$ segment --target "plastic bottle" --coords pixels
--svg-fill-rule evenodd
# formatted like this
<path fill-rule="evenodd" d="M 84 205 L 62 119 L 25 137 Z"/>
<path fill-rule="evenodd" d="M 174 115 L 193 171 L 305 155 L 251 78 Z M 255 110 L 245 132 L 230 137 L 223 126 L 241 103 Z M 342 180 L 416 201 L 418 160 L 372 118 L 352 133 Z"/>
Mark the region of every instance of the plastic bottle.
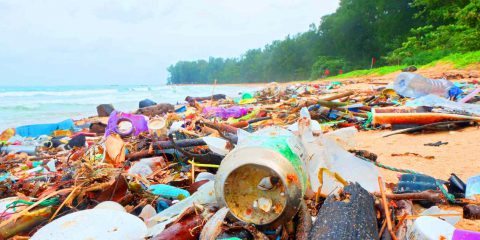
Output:
<path fill-rule="evenodd" d="M 1 146 L 0 149 L 0 153 L 4 152 L 9 153 L 14 152 L 12 153 L 17 153 L 24 152 L 31 156 L 32 156 L 36 155 L 37 149 L 37 147 L 32 145 L 33 146 L 25 145 L 10 145 L 6 146 Z"/>
<path fill-rule="evenodd" d="M 417 218 L 407 234 L 407 240 L 427 240 L 448 239 L 452 239 L 453 234 L 455 229 L 452 225 L 447 222 L 437 218 L 428 216 L 424 216 Z"/>
<path fill-rule="evenodd" d="M 188 191 L 172 186 L 164 184 L 157 184 L 155 185 L 150 185 L 149 189 L 153 194 L 158 195 L 162 197 L 168 198 L 175 199 L 181 198 L 182 195 L 184 199 L 185 198 L 190 196 L 190 194 Z"/>
<path fill-rule="evenodd" d="M 465 196 L 466 198 L 474 200 L 477 199 L 480 195 L 480 175 L 476 175 L 478 176 L 473 176 L 471 177 L 467 180 Z"/>
<path fill-rule="evenodd" d="M 432 79 L 426 78 L 418 74 L 411 73 L 407 72 L 403 72 L 399 74 L 394 82 L 394 90 L 399 94 L 405 97 L 416 98 L 430 94 L 432 94 L 444 97 L 448 97 L 450 89 L 454 87 L 453 83 L 445 79 L 434 80 Z"/>

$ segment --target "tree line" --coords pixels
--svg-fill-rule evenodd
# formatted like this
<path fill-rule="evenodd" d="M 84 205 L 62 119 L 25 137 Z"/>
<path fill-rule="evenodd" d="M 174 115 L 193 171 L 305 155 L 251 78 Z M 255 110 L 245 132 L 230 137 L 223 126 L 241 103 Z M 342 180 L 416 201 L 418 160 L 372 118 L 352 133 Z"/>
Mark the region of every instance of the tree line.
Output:
<path fill-rule="evenodd" d="M 311 24 L 308 31 L 294 35 L 288 35 L 282 40 L 276 40 L 261 48 L 248 50 L 240 56 L 226 59 L 211 57 L 207 60 L 181 61 L 168 67 L 168 84 L 213 83 L 215 79 L 220 83 L 282 82 L 311 79 L 317 79 L 326 75 L 326 70 L 332 75 L 353 70 L 369 68 L 373 63 L 377 66 L 405 64 L 424 64 L 453 53 L 480 50 L 480 0 L 454 0 L 448 1 L 436 0 L 342 0 L 336 12 L 322 17 L 319 25 Z"/>

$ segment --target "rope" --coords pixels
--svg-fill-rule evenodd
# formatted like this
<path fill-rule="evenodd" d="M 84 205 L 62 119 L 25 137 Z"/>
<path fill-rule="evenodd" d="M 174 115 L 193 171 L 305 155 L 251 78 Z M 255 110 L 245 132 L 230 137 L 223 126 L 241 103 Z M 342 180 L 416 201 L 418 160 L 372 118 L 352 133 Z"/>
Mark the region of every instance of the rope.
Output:
<path fill-rule="evenodd" d="M 385 165 L 360 156 L 356 156 L 359 158 L 365 161 L 372 163 L 378 167 L 386 169 L 392 171 L 404 173 L 414 174 L 427 175 L 422 173 L 414 171 L 415 170 L 403 169 L 397 168 Z M 444 186 L 440 181 L 436 179 L 436 185 L 440 190 L 447 200 L 451 203 L 455 203 L 455 197 L 446 190 Z"/>
<path fill-rule="evenodd" d="M 14 211 L 16 211 L 16 207 L 19 205 L 32 205 L 36 203 L 34 202 L 23 200 L 17 200 L 7 205 L 6 204 L 6 208 L 13 208 Z M 54 198 L 47 199 L 39 203 L 39 205 L 45 207 L 49 206 L 58 205 L 60 202 L 58 197 L 54 197 Z"/>
<path fill-rule="evenodd" d="M 373 115 L 372 112 L 367 112 L 367 115 L 368 117 L 364 124 L 361 126 L 366 130 L 373 130 L 380 129 L 380 127 L 374 127 L 372 124 L 373 119 Z M 369 127 L 370 126 L 372 127 Z"/>
<path fill-rule="evenodd" d="M 373 120 L 373 114 L 371 112 L 367 112 L 367 115 L 368 117 L 364 124 L 363 123 L 363 128 L 367 129 L 368 127 L 369 126 L 370 126 Z"/>

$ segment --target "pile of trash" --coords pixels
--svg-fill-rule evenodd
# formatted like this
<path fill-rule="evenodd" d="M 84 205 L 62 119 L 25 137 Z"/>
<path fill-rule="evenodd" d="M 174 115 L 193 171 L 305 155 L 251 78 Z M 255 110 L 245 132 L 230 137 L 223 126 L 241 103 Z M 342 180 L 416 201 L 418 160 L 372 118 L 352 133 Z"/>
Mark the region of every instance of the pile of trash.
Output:
<path fill-rule="evenodd" d="M 0 136 L 0 239 L 203 239 L 480 239 L 480 233 L 457 229 L 453 226 L 462 218 L 480 219 L 480 176 L 471 177 L 465 182 L 454 174 L 448 179 L 438 179 L 407 169 L 393 168 L 378 162 L 375 153 L 356 149 L 351 139 L 357 132 L 378 129 L 393 129 L 384 136 L 432 129 L 457 128 L 475 125 L 480 119 L 480 88 L 477 83 L 454 83 L 447 80 L 431 80 L 417 74 L 403 72 L 391 84 L 362 91 L 346 90 L 347 82 L 282 85 L 271 83 L 262 90 L 232 99 L 222 94 L 203 97 L 187 97 L 184 104 L 176 106 L 147 99 L 140 101 L 138 111 L 129 113 L 120 111 L 107 103 L 97 106 L 98 116 L 75 121 L 70 119 L 58 123 L 29 125 L 5 130 Z M 377 168 L 383 168 L 400 173 L 399 183 L 385 183 Z M 463 212 L 443 210 L 437 206 L 463 205 Z"/>

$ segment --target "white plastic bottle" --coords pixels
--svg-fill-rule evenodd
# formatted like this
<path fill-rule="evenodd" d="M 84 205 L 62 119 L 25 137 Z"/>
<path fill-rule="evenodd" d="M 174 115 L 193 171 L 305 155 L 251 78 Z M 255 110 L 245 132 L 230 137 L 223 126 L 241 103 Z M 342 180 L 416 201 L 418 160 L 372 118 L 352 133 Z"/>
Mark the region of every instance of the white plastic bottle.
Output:
<path fill-rule="evenodd" d="M 439 79 L 437 80 L 426 78 L 418 74 L 406 72 L 403 72 L 399 74 L 394 82 L 394 90 L 400 95 L 405 97 L 416 98 L 430 94 L 432 94 L 448 98 L 449 94 L 449 90 L 455 85 L 453 83 L 445 79 Z"/>

